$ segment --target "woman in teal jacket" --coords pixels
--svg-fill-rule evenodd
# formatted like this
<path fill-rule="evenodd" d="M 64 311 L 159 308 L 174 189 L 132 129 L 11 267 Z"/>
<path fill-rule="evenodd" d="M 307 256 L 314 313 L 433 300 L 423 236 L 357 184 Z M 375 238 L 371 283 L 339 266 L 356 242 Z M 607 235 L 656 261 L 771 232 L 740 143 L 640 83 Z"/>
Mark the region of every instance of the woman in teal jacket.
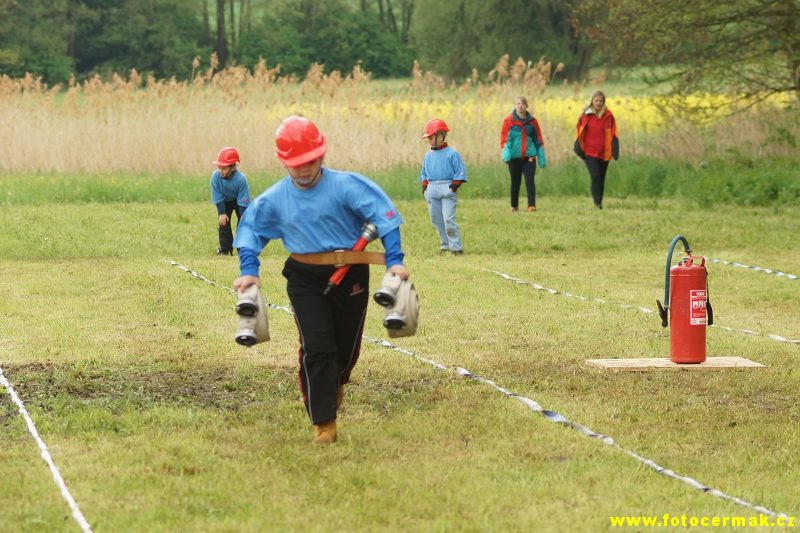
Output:
<path fill-rule="evenodd" d="M 546 162 L 542 137 L 538 122 L 528 111 L 528 101 L 523 95 L 515 98 L 515 110 L 503 120 L 500 137 L 501 153 L 502 160 L 507 163 L 511 180 L 510 196 L 512 212 L 518 211 L 518 202 L 522 176 L 524 175 L 527 193 L 528 211 L 536 211 L 535 179 L 536 163 L 537 159 L 540 167 L 545 168 Z"/>

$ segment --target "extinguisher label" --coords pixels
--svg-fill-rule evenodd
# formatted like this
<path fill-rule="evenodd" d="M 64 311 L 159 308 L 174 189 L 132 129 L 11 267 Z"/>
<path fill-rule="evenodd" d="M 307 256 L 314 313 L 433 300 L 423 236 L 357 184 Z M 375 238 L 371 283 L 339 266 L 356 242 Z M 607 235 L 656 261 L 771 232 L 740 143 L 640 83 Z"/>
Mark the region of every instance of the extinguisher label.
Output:
<path fill-rule="evenodd" d="M 707 294 L 707 290 L 690 290 L 690 325 L 706 325 L 707 321 L 706 306 Z"/>

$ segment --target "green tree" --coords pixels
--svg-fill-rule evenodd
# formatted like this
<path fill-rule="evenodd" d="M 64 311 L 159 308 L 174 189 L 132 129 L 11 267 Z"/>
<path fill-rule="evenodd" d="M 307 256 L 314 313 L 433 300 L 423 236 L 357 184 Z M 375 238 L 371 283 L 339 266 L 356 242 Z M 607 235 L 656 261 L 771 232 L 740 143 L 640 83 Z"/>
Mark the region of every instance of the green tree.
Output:
<path fill-rule="evenodd" d="M 223 70 L 226 66 L 228 58 L 228 49 L 225 31 L 225 0 L 216 0 L 217 32 L 215 51 L 217 55 L 219 63 L 218 68 Z"/>
<path fill-rule="evenodd" d="M 648 65 L 647 78 L 652 83 L 668 85 L 670 94 L 684 95 L 697 92 L 725 90 L 740 96 L 744 102 L 751 104 L 776 93 L 793 93 L 800 96 L 800 0 L 696 0 L 689 5 L 669 0 L 584 0 L 575 11 L 583 32 L 599 44 L 604 53 L 616 64 L 625 66 Z"/>
<path fill-rule="evenodd" d="M 459 0 L 448 2 L 429 0 L 417 0 L 411 32 L 412 40 L 424 65 L 444 75 L 455 78 L 468 76 L 473 66 L 482 72 L 491 69 L 502 55 L 509 54 L 511 58 L 520 57 L 536 62 L 542 56 L 555 63 L 565 62 L 565 73 L 571 77 L 581 77 L 588 67 L 591 50 L 587 40 L 576 35 L 571 25 L 570 13 L 567 3 L 549 0 Z"/>
<path fill-rule="evenodd" d="M 68 43 L 71 30 L 69 15 L 73 3 L 68 0 L 34 0 L 27 2 L 11 0 L 0 0 L 0 73 L 19 78 L 27 72 L 40 76 L 49 83 L 66 81 L 72 73 L 73 61 L 68 52 Z"/>
<path fill-rule="evenodd" d="M 358 63 L 366 70 L 379 77 L 408 75 L 413 59 L 406 46 L 402 44 L 400 36 L 384 29 L 377 21 L 377 16 L 368 5 L 365 11 L 344 0 L 289 0 L 275 7 L 252 25 L 252 30 L 240 36 L 236 53 L 239 63 L 250 66 L 256 63 L 261 56 L 267 59 L 269 64 L 280 63 L 284 74 L 304 74 L 312 62 L 323 63 L 328 71 L 335 70 L 347 73 Z"/>
<path fill-rule="evenodd" d="M 369 13 L 375 10 L 371 8 L 377 7 L 377 15 L 381 25 L 391 31 L 394 35 L 398 36 L 403 44 L 408 44 L 410 27 L 413 13 L 415 8 L 415 0 L 396 0 L 394 5 L 391 0 L 374 0 L 374 3 L 370 3 L 366 0 L 360 0 L 360 8 L 363 13 Z M 399 9 L 399 15 L 394 14 Z"/>
<path fill-rule="evenodd" d="M 194 0 L 86 0 L 84 4 L 87 14 L 77 21 L 77 33 L 74 59 L 79 74 L 98 72 L 126 72 L 132 68 L 145 72 L 151 72 L 158 77 L 189 77 L 192 59 L 197 55 L 208 56 L 210 49 L 202 45 L 205 35 L 202 22 L 202 7 Z"/>

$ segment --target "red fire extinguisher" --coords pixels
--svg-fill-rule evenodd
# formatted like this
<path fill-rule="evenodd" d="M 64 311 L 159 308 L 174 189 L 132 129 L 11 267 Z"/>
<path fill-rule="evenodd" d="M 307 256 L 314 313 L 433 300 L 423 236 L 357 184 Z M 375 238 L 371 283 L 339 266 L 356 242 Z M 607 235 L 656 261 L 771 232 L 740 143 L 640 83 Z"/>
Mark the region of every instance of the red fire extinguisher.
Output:
<path fill-rule="evenodd" d="M 707 271 L 705 267 L 705 258 L 692 256 L 692 252 L 685 238 L 679 234 L 671 242 L 666 261 L 664 306 L 657 300 L 662 327 L 670 326 L 670 360 L 675 363 L 703 363 L 706 359 L 706 328 L 713 324 L 713 312 L 708 296 Z M 687 256 L 677 264 L 671 267 L 672 255 L 678 241 L 682 242 Z M 667 316 L 669 310 L 669 321 Z"/>

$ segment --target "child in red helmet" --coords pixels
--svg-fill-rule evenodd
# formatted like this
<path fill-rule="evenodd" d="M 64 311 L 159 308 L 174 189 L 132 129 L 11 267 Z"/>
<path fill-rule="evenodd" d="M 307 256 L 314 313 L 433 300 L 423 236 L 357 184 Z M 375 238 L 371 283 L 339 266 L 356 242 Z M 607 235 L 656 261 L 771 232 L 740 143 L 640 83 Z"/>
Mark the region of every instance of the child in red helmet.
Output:
<path fill-rule="evenodd" d="M 457 191 L 462 184 L 467 181 L 466 171 L 460 154 L 447 145 L 446 138 L 449 128 L 442 119 L 431 119 L 425 125 L 423 139 L 427 139 L 430 145 L 430 151 L 425 155 L 418 181 L 422 183 L 422 191 L 428 205 L 430 219 L 436 229 L 440 239 L 440 253 L 463 254 L 463 248 L 460 237 L 460 231 L 456 221 Z"/>
<path fill-rule="evenodd" d="M 241 292 L 254 284 L 260 285 L 258 256 L 270 240 L 280 239 L 290 255 L 284 264 L 282 273 L 287 280 L 287 291 L 300 337 L 299 360 L 299 381 L 305 407 L 314 427 L 314 444 L 330 444 L 337 440 L 337 416 L 351 372 L 358 360 L 369 295 L 369 270 L 367 264 L 353 264 L 339 283 L 327 291 L 330 278 L 337 269 L 334 251 L 351 249 L 361 235 L 363 223 L 373 223 L 385 249 L 384 260 L 388 271 L 405 280 L 409 275 L 403 263 L 399 227 L 403 221 L 389 198 L 374 182 L 359 174 L 331 169 L 323 165 L 327 145 L 325 137 L 313 122 L 295 115 L 283 121 L 275 133 L 276 155 L 289 174 L 256 198 L 240 223 L 234 243 L 238 251 L 241 275 L 232 285 Z"/>
<path fill-rule="evenodd" d="M 226 147 L 221 149 L 213 164 L 219 168 L 213 172 L 210 179 L 211 201 L 217 208 L 218 220 L 219 247 L 217 251 L 217 255 L 233 255 L 233 237 L 231 216 L 235 210 L 238 224 L 250 202 L 250 193 L 246 176 L 236 167 L 240 160 L 237 150 L 231 147 Z"/>

